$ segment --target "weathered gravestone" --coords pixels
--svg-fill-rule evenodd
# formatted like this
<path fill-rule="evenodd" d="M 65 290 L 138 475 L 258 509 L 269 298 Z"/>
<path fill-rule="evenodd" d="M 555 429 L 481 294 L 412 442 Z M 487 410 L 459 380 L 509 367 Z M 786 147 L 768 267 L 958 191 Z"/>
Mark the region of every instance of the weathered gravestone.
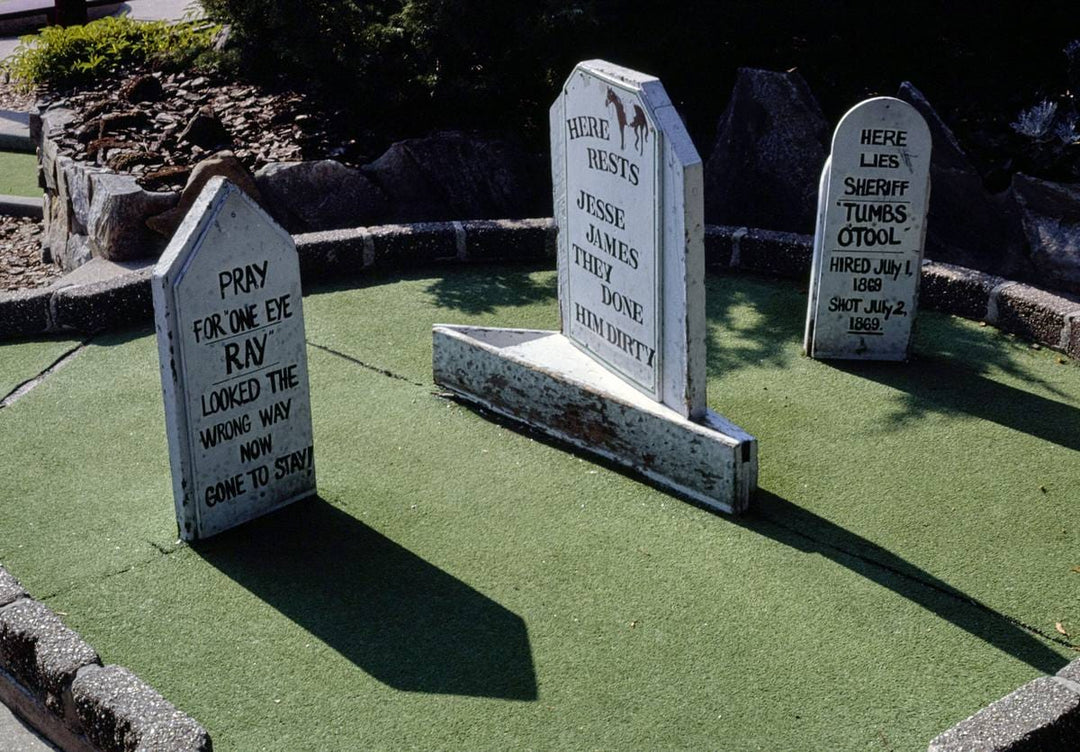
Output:
<path fill-rule="evenodd" d="M 928 202 L 931 141 L 926 123 L 914 107 L 896 98 L 882 97 L 866 100 L 848 111 L 837 126 L 820 185 L 804 349 L 813 358 L 901 360 L 908 358 L 913 323 L 916 317 Z"/>
<path fill-rule="evenodd" d="M 298 257 L 292 239 L 238 188 L 219 177 L 209 182 L 184 220 L 154 270 L 152 284 L 175 506 L 181 536 L 186 540 L 202 539 L 316 492 L 311 416 Z"/>
<path fill-rule="evenodd" d="M 658 79 L 595 59 L 578 64 L 550 112 L 555 219 L 558 226 L 558 271 L 561 332 L 436 325 L 434 332 L 434 381 L 462 397 L 628 467 L 669 488 L 723 511 L 743 511 L 756 484 L 756 439 L 706 408 L 702 169 L 700 158 Z"/>

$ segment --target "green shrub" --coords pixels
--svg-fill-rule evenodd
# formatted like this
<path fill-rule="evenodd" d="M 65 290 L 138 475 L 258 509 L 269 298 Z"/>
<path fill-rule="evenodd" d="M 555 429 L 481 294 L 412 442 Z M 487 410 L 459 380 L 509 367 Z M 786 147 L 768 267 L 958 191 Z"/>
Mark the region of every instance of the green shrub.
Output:
<path fill-rule="evenodd" d="M 104 18 L 82 25 L 68 27 L 52 26 L 44 28 L 39 34 L 22 37 L 20 45 L 9 62 L 12 81 L 24 91 L 37 87 L 59 89 L 94 81 L 128 67 L 150 64 L 159 67 L 174 67 L 186 65 L 209 48 L 217 28 L 207 23 L 191 22 L 173 25 L 163 22 L 139 22 L 123 16 Z"/>
<path fill-rule="evenodd" d="M 494 0 L 203 0 L 203 6 L 214 20 L 229 24 L 248 74 L 293 77 L 321 87 L 355 117 L 362 128 L 403 137 L 442 127 L 514 130 L 533 124 L 546 142 L 546 110 L 548 101 L 571 67 L 589 15 L 589 3 L 541 0 L 526 4 Z"/>

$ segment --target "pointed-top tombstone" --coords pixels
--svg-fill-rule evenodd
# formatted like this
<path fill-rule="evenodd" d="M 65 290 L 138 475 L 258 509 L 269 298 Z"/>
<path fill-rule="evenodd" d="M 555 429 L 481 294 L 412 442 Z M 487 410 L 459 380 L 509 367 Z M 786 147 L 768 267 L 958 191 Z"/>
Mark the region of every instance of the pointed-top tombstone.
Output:
<path fill-rule="evenodd" d="M 316 492 L 304 324 L 298 258 L 293 240 L 242 191 L 219 177 L 207 184 L 154 269 L 152 285 L 176 515 L 181 536 L 185 541 L 205 538 Z"/>
<path fill-rule="evenodd" d="M 598 60 L 578 64 L 551 110 L 552 164 L 555 217 L 558 228 L 559 299 L 563 334 L 615 373 L 649 396 L 688 417 L 700 417 L 705 411 L 705 345 L 702 162 L 659 79 Z"/>
<path fill-rule="evenodd" d="M 833 136 L 832 151 L 822 175 L 804 349 L 813 358 L 904 360 L 909 354 L 913 322 L 916 316 L 929 193 L 931 139 L 927 124 L 914 107 L 896 98 L 880 97 L 864 101 L 844 114 Z"/>
<path fill-rule="evenodd" d="M 706 407 L 702 165 L 680 119 L 658 79 L 599 60 L 578 63 L 550 111 L 555 219 L 557 226 L 561 332 L 436 325 L 433 334 L 434 381 L 458 395 L 630 469 L 713 508 L 731 512 L 745 511 L 756 482 L 756 439 Z"/>

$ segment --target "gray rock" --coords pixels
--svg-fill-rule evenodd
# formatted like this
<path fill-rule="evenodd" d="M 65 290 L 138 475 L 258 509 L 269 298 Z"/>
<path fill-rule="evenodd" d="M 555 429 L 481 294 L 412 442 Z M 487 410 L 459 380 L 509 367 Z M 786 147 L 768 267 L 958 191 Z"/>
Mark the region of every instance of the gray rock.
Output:
<path fill-rule="evenodd" d="M 44 230 L 42 237 L 42 245 L 51 260 L 65 270 L 69 270 L 74 267 L 65 266 L 67 242 L 70 229 L 70 222 L 68 204 L 57 194 L 47 193 L 44 198 L 43 210 Z"/>
<path fill-rule="evenodd" d="M 27 596 L 27 593 L 15 577 L 9 573 L 6 569 L 0 567 L 0 606 L 6 605 L 20 598 Z"/>
<path fill-rule="evenodd" d="M 62 260 L 59 262 L 61 267 L 66 270 L 74 270 L 89 262 L 93 258 L 92 249 L 87 235 L 73 233 L 68 236 Z"/>
<path fill-rule="evenodd" d="M 65 626 L 53 612 L 41 603 L 28 599 L 22 599 L 0 609 L 0 666 L 16 677 L 53 712 L 70 723 L 74 721 L 73 709 L 70 705 L 70 685 L 80 668 L 101 662 L 97 653 L 74 632 Z"/>
<path fill-rule="evenodd" d="M 170 239 L 210 179 L 217 176 L 224 177 L 262 205 L 263 200 L 253 174 L 231 153 L 225 152 L 203 160 L 197 164 L 190 174 L 176 206 L 159 215 L 151 217 L 146 221 L 147 227 Z"/>
<path fill-rule="evenodd" d="M 60 171 L 59 180 L 64 187 L 70 204 L 70 213 L 69 217 L 71 233 L 87 234 L 91 204 L 91 194 L 90 175 L 100 174 L 106 170 L 65 158 L 60 161 Z"/>
<path fill-rule="evenodd" d="M 786 73 L 744 68 L 739 70 L 730 100 L 718 123 L 716 143 L 705 167 L 705 214 L 707 222 L 712 223 L 806 233 L 813 233 L 819 179 L 829 148 L 829 126 L 820 107 L 803 78 L 796 71 Z"/>
<path fill-rule="evenodd" d="M 522 218 L 550 214 L 550 195 L 538 157 L 529 154 L 511 141 L 481 138 L 458 132 L 444 132 L 425 138 L 395 142 L 378 160 L 362 168 L 385 192 L 391 203 L 388 221 L 401 222 L 477 219 Z"/>
<path fill-rule="evenodd" d="M 1012 195 L 1008 192 L 993 196 L 985 189 L 982 178 L 950 129 L 920 91 L 909 82 L 903 82 L 897 96 L 913 105 L 925 119 L 931 131 L 932 145 L 930 203 L 928 212 L 925 254 L 928 258 L 1010 278 L 1029 278 L 1033 270 L 1026 254 L 1019 213 Z"/>
<path fill-rule="evenodd" d="M 104 752 L 212 752 L 212 742 L 206 730 L 192 718 L 179 710 L 155 690 L 129 671 L 119 666 L 110 665 L 102 667 L 96 666 L 81 670 L 72 687 L 76 710 L 87 738 Z"/>
<path fill-rule="evenodd" d="M 941 734 L 930 742 L 928 752 L 1070 752 L 1075 752 L 1080 734 L 1080 695 L 1052 677 L 1040 677 L 1025 685 Z"/>
<path fill-rule="evenodd" d="M 179 198 L 178 194 L 171 192 L 154 192 L 143 190 L 132 176 L 103 173 L 90 176 L 92 199 L 89 215 L 88 230 L 94 254 L 116 262 L 160 255 L 167 241 L 146 226 L 147 219 L 175 206 Z"/>
<path fill-rule="evenodd" d="M 302 233 L 365 226 L 385 222 L 387 214 L 387 200 L 382 190 L 362 172 L 332 160 L 276 163 L 265 166 L 257 172 L 255 179 L 269 213 L 289 232 Z"/>
<path fill-rule="evenodd" d="M 1037 279 L 1053 288 L 1080 293 L 1080 185 L 1059 184 L 1018 174 L 1013 177 L 1011 189 L 1022 212 L 1023 228 L 1030 247 L 1031 257 Z"/>

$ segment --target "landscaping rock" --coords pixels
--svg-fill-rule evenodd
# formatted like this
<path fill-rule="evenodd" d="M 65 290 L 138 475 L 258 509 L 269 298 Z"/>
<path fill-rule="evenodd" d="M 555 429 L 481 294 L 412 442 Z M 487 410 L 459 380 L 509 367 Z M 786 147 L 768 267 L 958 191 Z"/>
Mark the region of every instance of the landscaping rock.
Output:
<path fill-rule="evenodd" d="M 777 72 L 745 68 L 739 70 L 730 100 L 719 121 L 716 143 L 705 167 L 705 218 L 710 223 L 806 233 L 813 233 L 819 179 L 829 148 L 829 126 L 819 105 L 802 76 L 795 72 Z"/>
<path fill-rule="evenodd" d="M 257 172 L 255 179 L 269 212 L 289 232 L 302 233 L 371 225 L 384 222 L 389 208 L 385 193 L 360 170 L 350 168 L 333 160 L 280 163 L 267 166 Z"/>
<path fill-rule="evenodd" d="M 187 124 L 179 135 L 179 139 L 207 150 L 217 149 L 232 144 L 232 137 L 220 119 L 211 107 L 206 106 L 200 108 Z"/>
<path fill-rule="evenodd" d="M 211 752 L 212 743 L 207 731 L 193 719 L 180 711 L 156 691 L 125 668 L 109 665 L 92 667 L 81 670 L 72 687 L 76 711 L 88 739 L 104 752 Z"/>
<path fill-rule="evenodd" d="M 178 194 L 171 192 L 152 192 L 142 189 L 132 176 L 103 173 L 91 175 L 92 200 L 89 216 L 88 229 L 94 255 L 115 261 L 122 261 L 159 255 L 165 244 L 165 240 L 146 226 L 147 219 L 175 206 L 179 198 Z"/>
<path fill-rule="evenodd" d="M 550 213 L 550 201 L 539 159 L 509 141 L 482 138 L 458 132 L 443 132 L 427 138 L 412 139 L 395 143 L 377 160 L 362 169 L 382 188 L 390 200 L 389 215 L 384 221 L 401 222 L 478 219 L 537 216 Z"/>
<path fill-rule="evenodd" d="M 153 216 L 145 221 L 148 227 L 166 238 L 171 238 L 173 234 L 210 179 L 217 176 L 223 177 L 241 189 L 259 203 L 263 203 L 262 197 L 254 177 L 246 167 L 231 153 L 226 152 L 204 160 L 198 163 L 190 174 L 176 206 L 159 215 Z"/>
<path fill-rule="evenodd" d="M 91 202 L 91 192 L 90 179 L 91 175 L 98 174 L 104 170 L 77 161 L 65 159 L 61 163 L 61 182 L 65 187 L 70 204 L 70 227 L 72 232 L 85 235 L 88 231 Z"/>
<path fill-rule="evenodd" d="M 1022 212 L 1023 229 L 1030 247 L 1031 258 L 1038 279 L 1055 288 L 1080 293 L 1080 185 L 1061 184 L 1037 179 L 1019 173 L 1013 177 L 1011 189 Z"/>
<path fill-rule="evenodd" d="M 122 98 L 132 103 L 151 102 L 159 101 L 165 94 L 160 80 L 152 75 L 139 75 L 128 80 L 121 86 L 119 93 Z"/>
<path fill-rule="evenodd" d="M 927 258 L 1011 278 L 1030 278 L 1033 269 L 1026 255 L 1019 213 L 1011 193 L 992 195 L 985 189 L 981 176 L 949 128 L 920 91 L 909 82 L 903 82 L 897 96 L 913 105 L 925 119 L 931 132 L 932 146 L 930 203 L 928 212 L 925 254 Z"/>

